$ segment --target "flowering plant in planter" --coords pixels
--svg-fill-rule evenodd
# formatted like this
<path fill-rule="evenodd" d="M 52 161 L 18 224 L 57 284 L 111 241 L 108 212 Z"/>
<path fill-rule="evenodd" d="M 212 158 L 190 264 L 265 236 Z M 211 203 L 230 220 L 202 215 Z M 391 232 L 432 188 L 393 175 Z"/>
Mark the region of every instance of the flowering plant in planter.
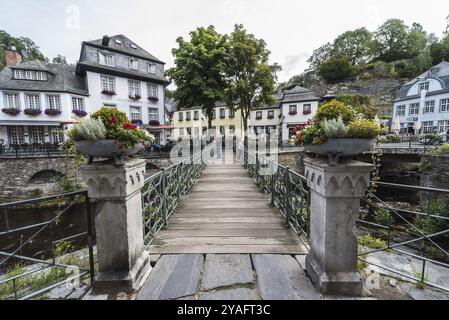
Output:
<path fill-rule="evenodd" d="M 148 97 L 148 100 L 152 102 L 158 102 L 159 100 L 159 98 L 157 97 L 152 96 Z"/>
<path fill-rule="evenodd" d="M 87 112 L 83 110 L 75 109 L 74 110 L 73 108 L 72 113 L 80 117 L 85 117 L 87 114 Z"/>
<path fill-rule="evenodd" d="M 105 90 L 104 89 L 101 93 L 105 95 L 113 96 L 117 94 L 113 91 Z"/>
<path fill-rule="evenodd" d="M 143 125 L 143 121 L 141 120 L 132 120 L 132 124 L 134 124 L 140 127 Z"/>
<path fill-rule="evenodd" d="M 46 109 L 45 112 L 46 115 L 50 115 L 51 116 L 55 115 L 59 115 L 63 112 L 62 111 L 57 109 L 53 109 L 49 108 L 50 109 Z"/>
<path fill-rule="evenodd" d="M 42 110 L 40 109 L 36 109 L 26 108 L 28 109 L 24 109 L 24 114 L 32 116 L 36 116 L 42 113 Z"/>
<path fill-rule="evenodd" d="M 3 108 L 2 111 L 3 112 L 10 115 L 16 115 L 20 113 L 22 111 L 18 108 Z"/>
<path fill-rule="evenodd" d="M 135 96 L 130 95 L 128 96 L 129 98 L 130 99 L 134 101 L 137 101 L 141 99 L 141 96 L 139 95 L 133 95 Z"/>
<path fill-rule="evenodd" d="M 160 122 L 156 120 L 150 120 L 149 123 L 150 126 L 159 126 L 160 124 Z"/>

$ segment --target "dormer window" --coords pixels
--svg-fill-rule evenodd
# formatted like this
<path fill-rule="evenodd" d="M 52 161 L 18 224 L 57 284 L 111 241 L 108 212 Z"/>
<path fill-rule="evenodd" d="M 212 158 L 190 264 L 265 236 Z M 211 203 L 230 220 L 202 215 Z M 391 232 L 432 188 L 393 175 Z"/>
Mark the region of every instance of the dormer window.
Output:
<path fill-rule="evenodd" d="M 129 68 L 134 70 L 138 70 L 138 60 L 136 59 L 130 58 L 129 61 Z"/>
<path fill-rule="evenodd" d="M 115 58 L 113 54 L 106 53 L 104 52 L 100 52 L 99 55 L 99 63 L 102 65 L 113 67 L 115 66 Z"/>
<path fill-rule="evenodd" d="M 148 73 L 155 74 L 156 72 L 156 64 L 151 62 L 149 62 L 148 65 Z"/>
<path fill-rule="evenodd" d="M 131 43 L 130 46 L 132 49 L 137 49 L 137 46 L 135 44 Z"/>
<path fill-rule="evenodd" d="M 434 75 L 438 74 L 440 68 L 436 67 L 434 67 L 429 70 L 429 75 Z"/>
<path fill-rule="evenodd" d="M 115 43 L 119 45 L 122 45 L 122 41 L 118 39 L 115 39 Z"/>
<path fill-rule="evenodd" d="M 46 81 L 47 79 L 47 73 L 43 71 L 25 70 L 14 70 L 14 74 L 13 75 L 14 79 L 27 80 L 42 81 Z"/>
<path fill-rule="evenodd" d="M 421 91 L 425 90 L 428 91 L 429 89 L 429 82 L 422 82 L 424 83 L 420 83 L 419 90 L 420 94 L 421 92 Z"/>

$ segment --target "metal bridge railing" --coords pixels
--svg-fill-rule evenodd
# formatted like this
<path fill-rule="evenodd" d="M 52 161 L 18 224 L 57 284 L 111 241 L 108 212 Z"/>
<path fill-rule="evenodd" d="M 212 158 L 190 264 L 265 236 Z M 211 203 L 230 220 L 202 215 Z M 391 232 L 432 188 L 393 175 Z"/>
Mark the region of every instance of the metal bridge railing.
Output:
<path fill-rule="evenodd" d="M 92 282 L 94 275 L 93 232 L 90 202 L 86 191 L 55 195 L 43 198 L 27 200 L 4 204 L 0 204 L 0 239 L 5 239 L 14 243 L 14 239 L 20 239 L 18 247 L 10 246 L 9 252 L 0 251 L 0 300 L 26 300 L 41 296 L 52 289 L 71 282 L 76 282 L 88 274 Z M 40 216 L 48 208 L 57 208 L 54 214 L 50 219 L 23 226 L 17 222 L 17 210 L 40 210 L 35 216 Z M 73 209 L 75 205 L 84 206 L 85 220 L 80 222 L 76 216 L 77 232 L 68 234 L 60 228 L 61 220 L 75 213 Z M 79 245 L 87 249 L 87 261 L 73 257 L 80 249 Z M 80 242 L 77 247 L 70 244 L 74 242 Z"/>
<path fill-rule="evenodd" d="M 144 243 L 149 246 L 162 229 L 166 228 L 172 215 L 179 206 L 184 198 L 190 191 L 193 186 L 201 175 L 205 165 L 203 159 L 203 155 L 212 152 L 214 145 L 212 144 L 205 147 L 202 152 L 191 155 L 151 176 L 145 180 L 145 184 L 142 190 L 142 207 L 144 226 Z"/>
<path fill-rule="evenodd" d="M 56 156 L 67 155 L 63 152 L 58 144 L 53 144 L 47 143 L 45 144 L 14 144 L 6 146 L 4 145 L 0 145 L 0 157 L 17 158 L 39 156 Z"/>

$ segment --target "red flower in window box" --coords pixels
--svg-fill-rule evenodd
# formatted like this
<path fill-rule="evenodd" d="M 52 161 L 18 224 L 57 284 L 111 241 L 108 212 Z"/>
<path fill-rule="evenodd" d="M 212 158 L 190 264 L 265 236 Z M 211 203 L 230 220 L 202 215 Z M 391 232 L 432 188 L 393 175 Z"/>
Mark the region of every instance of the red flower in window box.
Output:
<path fill-rule="evenodd" d="M 16 115 L 20 113 L 21 111 L 20 109 L 16 108 L 3 108 L 2 111 L 3 112 L 10 115 Z"/>
<path fill-rule="evenodd" d="M 42 110 L 38 109 L 34 109 L 28 108 L 26 109 L 24 109 L 24 114 L 32 116 L 36 116 L 42 113 Z"/>
<path fill-rule="evenodd" d="M 105 90 L 104 89 L 101 93 L 105 95 L 113 96 L 117 94 L 113 91 Z"/>
<path fill-rule="evenodd" d="M 125 123 L 123 126 L 124 129 L 129 130 L 135 130 L 137 129 L 137 125 L 132 123 Z"/>
<path fill-rule="evenodd" d="M 290 110 L 289 115 L 297 115 L 297 111 L 291 111 Z"/>
<path fill-rule="evenodd" d="M 117 123 L 119 121 L 117 117 L 112 117 L 111 120 L 112 123 Z"/>
<path fill-rule="evenodd" d="M 72 113 L 80 117 L 85 117 L 87 114 L 87 112 L 83 110 L 75 109 L 71 111 L 73 112 Z"/>
<path fill-rule="evenodd" d="M 303 113 L 304 115 L 308 115 L 311 114 L 311 110 L 304 110 Z"/>
<path fill-rule="evenodd" d="M 160 98 L 151 96 L 147 98 L 149 99 L 148 100 L 152 102 L 157 102 L 160 100 L 158 99 Z"/>
<path fill-rule="evenodd" d="M 63 112 L 61 110 L 53 109 L 46 109 L 45 112 L 46 115 L 54 116 L 55 115 L 59 115 Z"/>

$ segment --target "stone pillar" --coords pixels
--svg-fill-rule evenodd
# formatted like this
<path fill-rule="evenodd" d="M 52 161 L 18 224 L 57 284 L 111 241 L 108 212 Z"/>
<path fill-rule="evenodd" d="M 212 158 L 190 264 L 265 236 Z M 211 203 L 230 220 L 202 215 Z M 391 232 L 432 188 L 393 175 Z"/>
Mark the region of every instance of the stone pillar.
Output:
<path fill-rule="evenodd" d="M 371 171 L 373 166 L 370 164 L 353 160 L 340 161 L 338 166 L 330 166 L 327 160 L 319 158 L 304 159 L 307 182 L 311 190 L 310 228 L 310 251 L 306 258 L 306 270 L 312 281 L 322 294 L 333 295 L 360 296 L 362 292 L 362 281 L 357 269 L 357 239 L 355 233 L 355 222 L 359 213 L 360 201 L 365 195 L 366 189 L 369 185 Z"/>
<path fill-rule="evenodd" d="M 82 167 L 81 172 L 88 187 L 88 196 L 97 201 L 95 216 L 95 222 L 98 268 L 97 274 L 95 279 L 94 288 L 100 291 L 112 290 L 125 291 L 132 291 L 136 289 L 142 277 L 150 267 L 148 251 L 144 251 L 142 206 L 141 199 L 141 189 L 144 185 L 145 161 L 140 159 L 130 159 L 121 166 L 115 166 L 112 161 L 96 162 Z"/>

